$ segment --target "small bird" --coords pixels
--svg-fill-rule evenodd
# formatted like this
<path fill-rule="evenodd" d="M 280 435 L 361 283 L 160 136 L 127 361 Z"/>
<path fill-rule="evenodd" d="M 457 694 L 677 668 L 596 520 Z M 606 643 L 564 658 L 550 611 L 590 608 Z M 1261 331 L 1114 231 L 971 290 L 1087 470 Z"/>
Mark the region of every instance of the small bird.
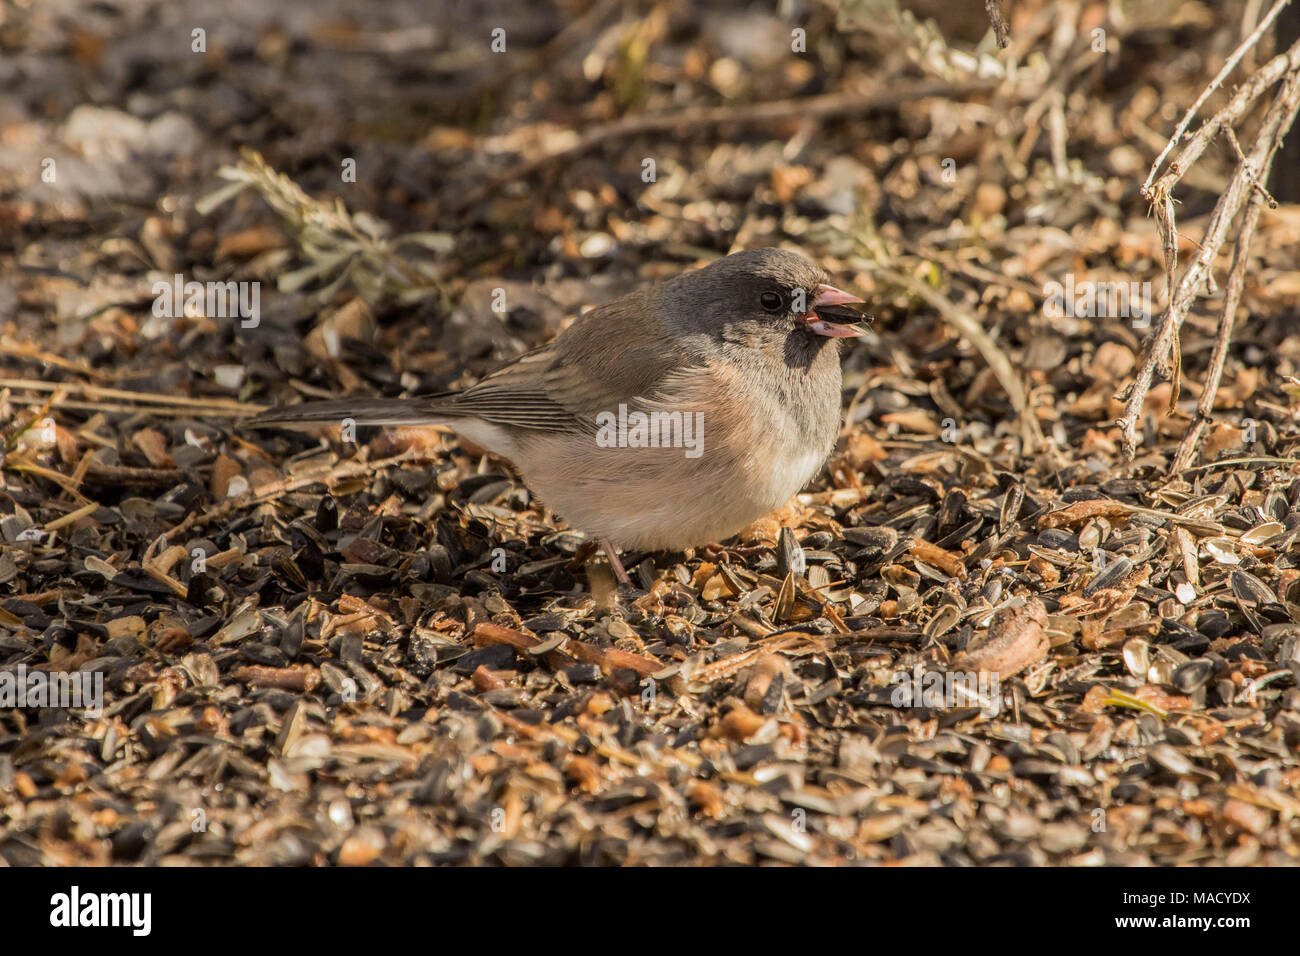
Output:
<path fill-rule="evenodd" d="M 863 335 L 858 297 L 831 286 L 826 272 L 800 254 L 766 247 L 736 252 L 697 270 L 633 292 L 587 312 L 549 344 L 522 356 L 463 391 L 396 399 L 349 398 L 277 408 L 248 422 L 255 426 L 299 426 L 349 420 L 365 425 L 442 425 L 515 464 L 527 485 L 563 519 L 600 540 L 619 581 L 629 583 L 616 549 L 675 550 L 720 541 L 780 507 L 821 469 L 836 442 L 841 412 L 840 339 Z"/>

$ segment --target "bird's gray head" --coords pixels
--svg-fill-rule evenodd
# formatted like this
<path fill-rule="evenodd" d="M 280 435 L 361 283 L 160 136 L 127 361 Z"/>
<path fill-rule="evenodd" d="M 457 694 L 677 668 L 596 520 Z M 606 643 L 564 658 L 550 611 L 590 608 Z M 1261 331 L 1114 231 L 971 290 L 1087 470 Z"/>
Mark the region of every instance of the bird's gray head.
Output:
<path fill-rule="evenodd" d="M 785 347 L 795 335 L 798 343 L 814 350 L 829 339 L 860 335 L 859 331 L 846 321 L 844 306 L 863 301 L 832 286 L 826 272 L 803 255 L 780 249 L 768 248 L 739 251 L 720 259 L 703 268 L 674 278 L 660 289 L 661 315 L 671 316 L 680 333 L 694 337 L 704 335 L 718 342 L 764 348 Z"/>

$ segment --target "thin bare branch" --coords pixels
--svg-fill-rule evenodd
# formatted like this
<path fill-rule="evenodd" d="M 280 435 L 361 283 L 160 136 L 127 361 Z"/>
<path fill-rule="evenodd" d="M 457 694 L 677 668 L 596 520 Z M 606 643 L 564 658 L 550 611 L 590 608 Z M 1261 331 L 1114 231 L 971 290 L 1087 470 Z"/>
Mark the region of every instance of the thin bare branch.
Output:
<path fill-rule="evenodd" d="M 1252 32 L 1238 47 L 1228 59 L 1218 73 L 1184 115 L 1169 142 L 1154 162 L 1142 189 L 1144 196 L 1148 194 L 1160 166 L 1179 142 L 1202 106 L 1235 68 L 1246 52 L 1254 46 L 1267 30 L 1271 23 L 1292 0 L 1278 0 Z"/>
<path fill-rule="evenodd" d="M 1250 198 L 1235 249 L 1209 369 L 1198 404 L 1196 419 L 1180 444 L 1170 468 L 1171 474 L 1180 472 L 1189 466 L 1205 427 L 1211 419 L 1215 400 L 1220 383 L 1238 308 L 1244 288 L 1249 251 L 1264 202 L 1264 193 L 1257 191 Z"/>
<path fill-rule="evenodd" d="M 1237 218 L 1248 198 L 1257 195 L 1254 184 L 1266 181 L 1273 157 L 1300 108 L 1300 41 L 1285 54 L 1274 58 L 1234 96 L 1232 102 L 1204 125 L 1165 176 L 1149 192 L 1165 244 L 1167 272 L 1171 273 L 1170 249 L 1177 239 L 1170 190 L 1215 134 L 1225 129 L 1240 116 L 1249 102 L 1267 85 L 1260 77 L 1284 77 L 1279 91 L 1264 118 L 1250 155 L 1240 162 L 1228 186 L 1212 212 L 1200 249 L 1185 269 L 1175 289 L 1173 285 L 1159 327 L 1149 342 L 1133 385 L 1124 397 L 1124 411 L 1118 422 L 1124 454 L 1131 459 L 1137 450 L 1136 426 L 1157 369 L 1168 363 L 1171 349 L 1176 351 L 1171 376 L 1174 386 L 1170 398 L 1171 410 L 1177 399 L 1179 369 L 1178 334 L 1203 283 L 1213 283 L 1212 268 L 1226 238 L 1230 224 Z M 1249 240 L 1254 232 L 1239 231 L 1236 255 L 1244 259 L 1250 250 L 1240 248 L 1242 238 Z"/>
<path fill-rule="evenodd" d="M 1010 27 L 1001 10 L 999 0 L 985 0 L 985 5 L 999 48 L 1004 49 L 1010 44 Z"/>

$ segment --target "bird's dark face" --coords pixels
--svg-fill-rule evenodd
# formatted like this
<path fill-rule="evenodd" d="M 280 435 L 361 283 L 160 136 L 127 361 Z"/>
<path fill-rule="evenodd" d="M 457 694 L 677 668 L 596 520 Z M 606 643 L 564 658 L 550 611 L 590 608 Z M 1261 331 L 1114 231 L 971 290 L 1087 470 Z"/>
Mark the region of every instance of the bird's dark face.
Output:
<path fill-rule="evenodd" d="M 776 249 L 756 249 L 738 252 L 717 261 L 704 268 L 676 278 L 665 286 L 662 294 L 673 304 L 673 315 L 689 316 L 687 331 L 705 334 L 719 342 L 766 348 L 783 347 L 792 336 L 807 337 L 806 345 L 814 349 L 821 340 L 859 336 L 863 333 L 856 323 L 865 317 L 845 307 L 863 301 L 832 286 L 827 275 L 820 267 L 797 253 Z"/>

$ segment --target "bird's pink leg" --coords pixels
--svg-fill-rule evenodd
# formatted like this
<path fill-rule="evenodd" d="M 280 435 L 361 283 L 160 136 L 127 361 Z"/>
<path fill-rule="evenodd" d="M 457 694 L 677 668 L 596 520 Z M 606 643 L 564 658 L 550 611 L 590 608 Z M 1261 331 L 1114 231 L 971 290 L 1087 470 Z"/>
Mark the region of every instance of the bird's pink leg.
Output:
<path fill-rule="evenodd" d="M 611 542 L 607 539 L 600 542 L 602 548 L 613 570 L 619 584 L 632 588 L 633 584 L 618 556 L 617 550 Z"/>

